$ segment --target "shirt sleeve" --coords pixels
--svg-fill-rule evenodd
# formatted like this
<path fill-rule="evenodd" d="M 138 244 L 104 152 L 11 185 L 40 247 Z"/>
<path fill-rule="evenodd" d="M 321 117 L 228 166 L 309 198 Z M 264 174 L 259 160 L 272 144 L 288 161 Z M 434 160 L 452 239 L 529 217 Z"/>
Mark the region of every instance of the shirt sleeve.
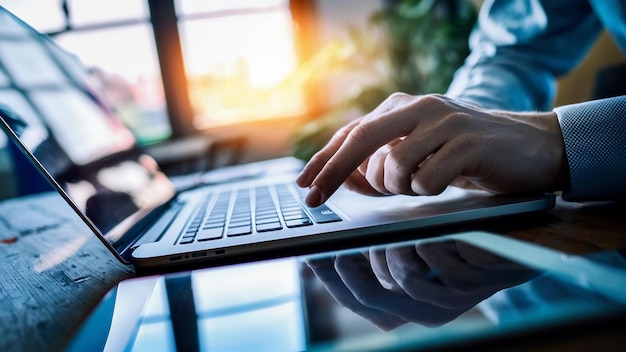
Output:
<path fill-rule="evenodd" d="M 570 176 L 570 189 L 564 190 L 563 199 L 572 201 L 626 199 L 626 96 L 617 97 L 558 107 L 554 109 L 558 117 L 564 141 Z"/>
<path fill-rule="evenodd" d="M 471 52 L 464 64 L 456 73 L 446 95 L 487 108 L 515 111 L 546 111 L 551 109 L 556 91 L 556 78 L 574 68 L 582 59 L 602 30 L 602 25 L 586 0 L 569 0 L 565 1 L 543 0 L 485 0 L 479 12 L 477 25 L 472 32 L 469 43 Z"/>

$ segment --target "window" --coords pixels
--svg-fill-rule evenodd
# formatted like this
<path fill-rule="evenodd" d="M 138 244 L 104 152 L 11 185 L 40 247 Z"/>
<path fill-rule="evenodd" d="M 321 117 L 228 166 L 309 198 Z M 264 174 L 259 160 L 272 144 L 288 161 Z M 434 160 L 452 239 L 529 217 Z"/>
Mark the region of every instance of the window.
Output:
<path fill-rule="evenodd" d="M 1 5 L 40 31 L 51 35 L 64 47 L 77 54 L 92 71 L 119 116 L 135 134 L 140 143 L 146 144 L 219 126 L 258 119 L 302 115 L 307 107 L 302 89 L 295 89 L 288 84 L 288 77 L 295 71 L 297 60 L 295 29 L 290 0 L 249 0 L 227 1 L 169 0 L 0 0 Z"/>
<path fill-rule="evenodd" d="M 199 129 L 209 128 L 217 125 L 234 123 L 277 116 L 295 115 L 303 113 L 304 103 L 302 92 L 286 85 L 285 81 L 296 68 L 296 55 L 294 47 L 294 32 L 288 0 L 253 0 L 230 2 L 187 0 L 177 0 L 176 7 L 182 48 L 190 93 L 190 99 L 194 113 L 193 126 Z"/>

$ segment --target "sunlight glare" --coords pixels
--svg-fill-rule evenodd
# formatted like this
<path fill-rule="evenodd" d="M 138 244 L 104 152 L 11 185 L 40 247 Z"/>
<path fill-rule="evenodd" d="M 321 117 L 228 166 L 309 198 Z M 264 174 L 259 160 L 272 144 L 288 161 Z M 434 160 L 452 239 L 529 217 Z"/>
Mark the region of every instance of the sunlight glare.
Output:
<path fill-rule="evenodd" d="M 291 48 L 293 31 L 287 13 L 274 13 L 254 14 L 242 16 L 215 18 L 205 21 L 188 21 L 183 26 L 185 42 L 185 56 L 188 72 L 191 76 L 216 75 L 221 76 L 230 72 L 236 74 L 243 69 L 251 85 L 257 88 L 266 88 L 279 82 L 287 76 L 294 68 L 296 64 Z"/>

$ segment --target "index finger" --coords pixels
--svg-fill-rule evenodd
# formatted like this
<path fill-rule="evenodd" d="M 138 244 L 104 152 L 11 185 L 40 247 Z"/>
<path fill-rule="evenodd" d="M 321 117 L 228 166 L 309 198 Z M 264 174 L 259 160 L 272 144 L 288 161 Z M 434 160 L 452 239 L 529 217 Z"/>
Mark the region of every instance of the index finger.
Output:
<path fill-rule="evenodd" d="M 335 264 L 331 258 L 322 258 L 320 259 L 313 259 L 306 262 L 315 275 L 322 283 L 328 292 L 337 302 L 373 323 L 377 326 L 385 330 L 391 330 L 407 322 L 398 317 L 375 308 L 369 307 L 361 303 L 354 295 L 346 285 L 335 269 Z"/>
<path fill-rule="evenodd" d="M 349 133 L 360 121 L 357 119 L 340 128 L 331 138 L 325 146 L 312 156 L 298 176 L 295 182 L 301 187 L 309 187 L 316 176 L 341 145 Z"/>
<path fill-rule="evenodd" d="M 326 156 L 330 156 L 324 164 L 318 164 L 319 171 L 311 183 L 311 189 L 306 199 L 308 206 L 317 206 L 325 202 L 366 158 L 383 145 L 397 138 L 405 135 L 412 130 L 413 124 L 408 118 L 406 109 L 401 109 L 397 111 L 389 111 L 370 119 L 364 120 L 352 128 L 338 145 L 326 146 L 319 152 Z"/>

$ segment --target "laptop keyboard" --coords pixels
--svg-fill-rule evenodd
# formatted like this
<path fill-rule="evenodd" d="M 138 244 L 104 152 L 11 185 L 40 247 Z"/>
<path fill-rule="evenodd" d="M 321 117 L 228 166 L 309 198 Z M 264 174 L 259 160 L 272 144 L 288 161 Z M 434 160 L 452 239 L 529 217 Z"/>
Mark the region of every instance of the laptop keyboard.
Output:
<path fill-rule="evenodd" d="M 314 208 L 305 207 L 294 196 L 286 184 L 278 184 L 226 191 L 218 194 L 209 194 L 201 204 L 200 208 L 179 240 L 178 244 L 188 244 L 198 241 L 208 241 L 217 240 L 227 237 L 241 236 L 305 226 L 312 226 L 317 223 L 326 223 L 343 220 L 325 205 Z M 307 191 L 296 187 L 300 193 Z M 272 197 L 272 190 L 276 197 Z"/>

